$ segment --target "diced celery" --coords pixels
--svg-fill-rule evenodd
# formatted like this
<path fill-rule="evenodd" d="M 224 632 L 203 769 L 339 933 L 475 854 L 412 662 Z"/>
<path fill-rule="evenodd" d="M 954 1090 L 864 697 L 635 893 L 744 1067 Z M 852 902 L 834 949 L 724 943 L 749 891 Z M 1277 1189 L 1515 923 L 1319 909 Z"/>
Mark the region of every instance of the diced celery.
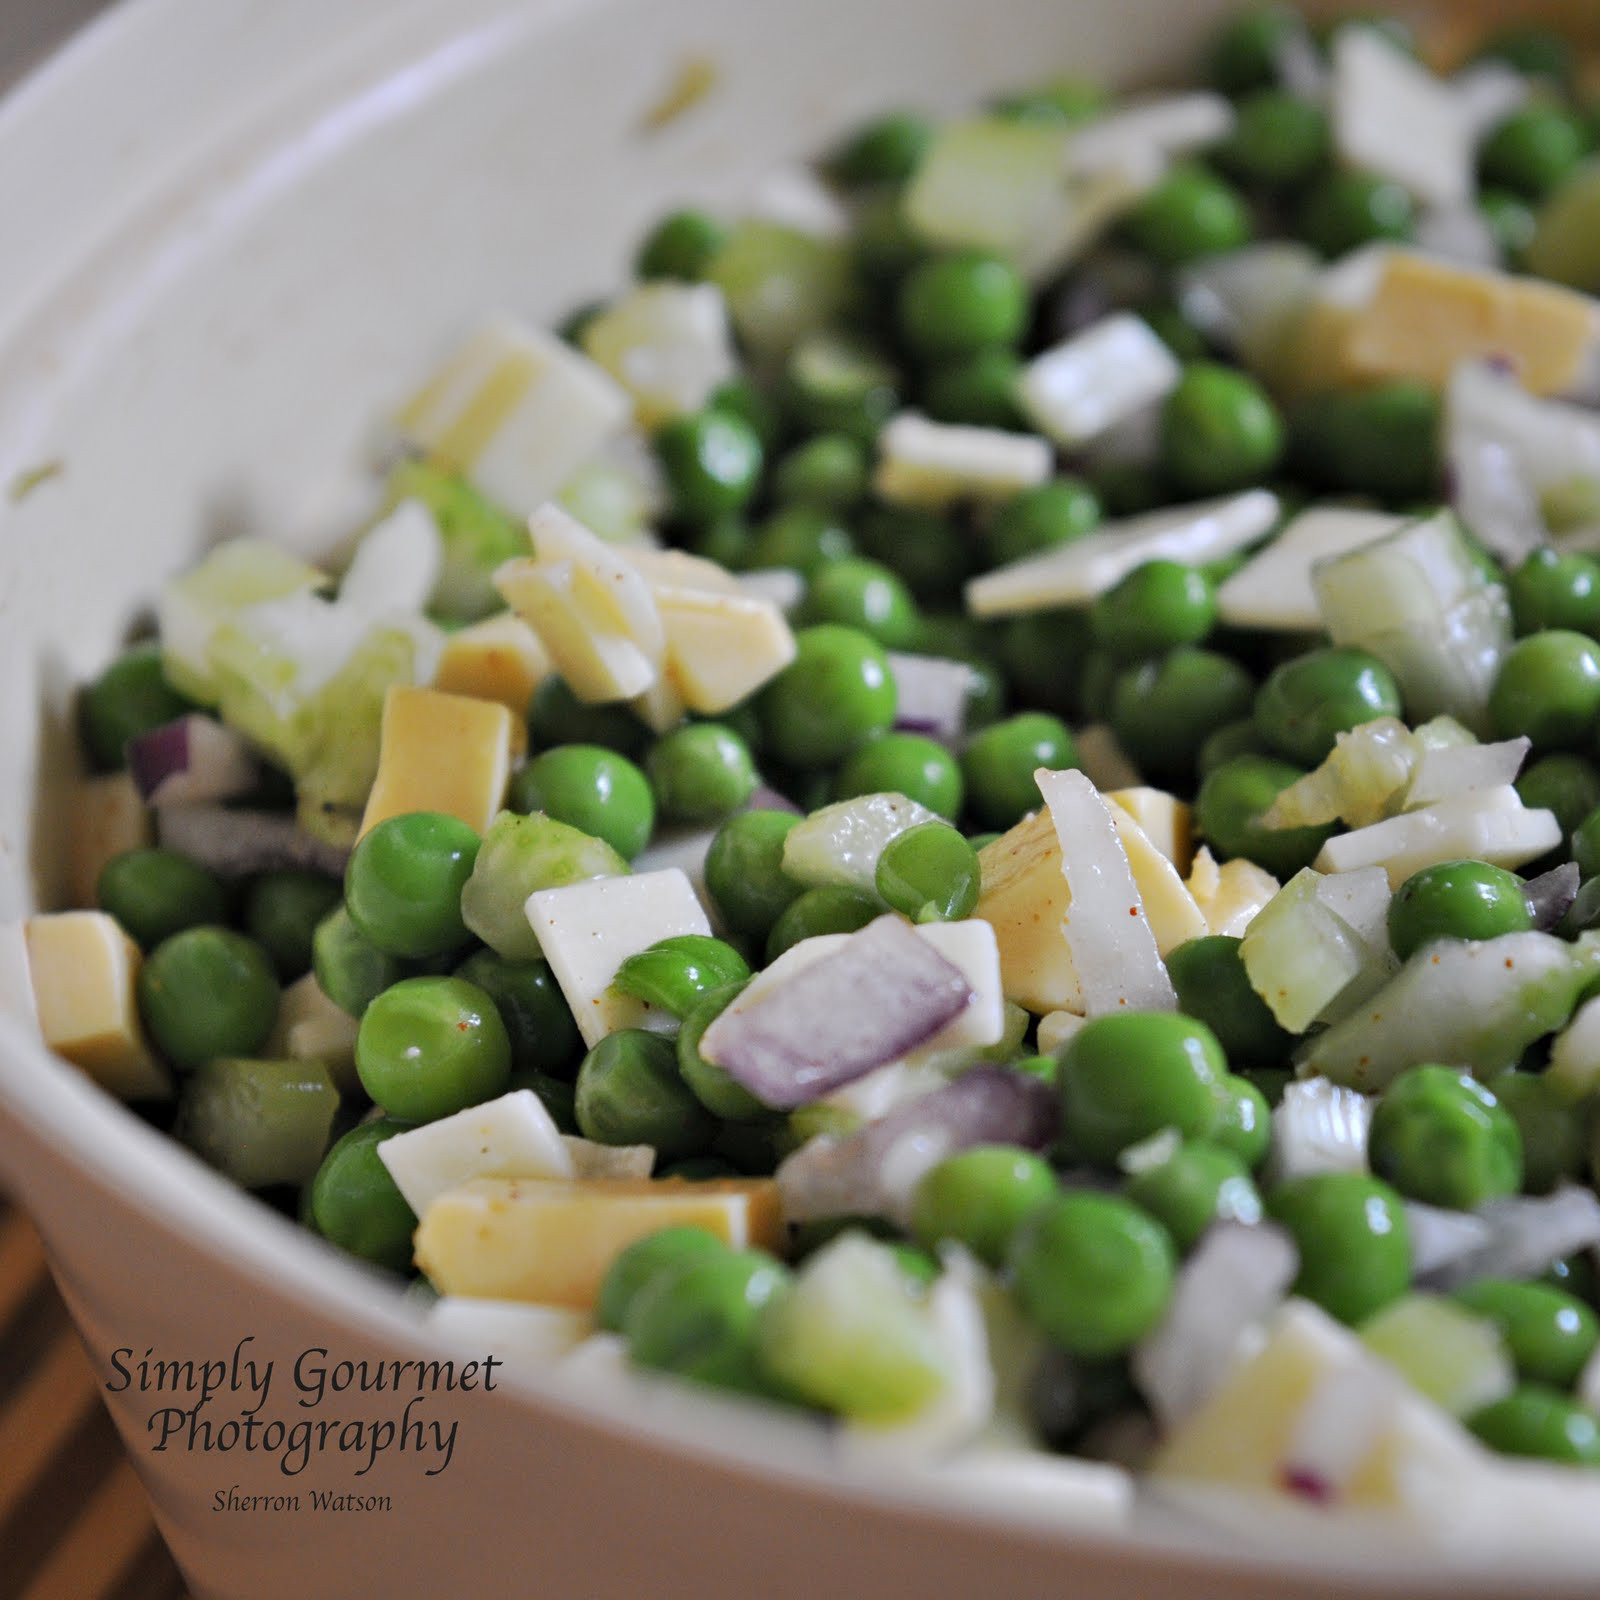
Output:
<path fill-rule="evenodd" d="M 386 500 L 391 507 L 411 498 L 420 501 L 432 514 L 443 539 L 443 565 L 429 608 L 445 620 L 467 622 L 479 620 L 504 606 L 493 584 L 493 573 L 502 562 L 529 551 L 528 536 L 514 520 L 463 479 L 421 459 L 407 459 L 392 469 L 386 489 Z"/>
<path fill-rule="evenodd" d="M 610 542 L 626 543 L 638 538 L 650 523 L 653 507 L 638 478 L 618 462 L 602 459 L 583 466 L 562 488 L 556 498 L 560 505 L 600 537 Z"/>
<path fill-rule="evenodd" d="M 859 796 L 823 807 L 797 823 L 785 837 L 782 867 L 786 875 L 808 886 L 843 885 L 875 895 L 877 859 L 891 840 L 915 825 L 937 819 L 929 809 L 899 793 L 879 793 Z"/>
<path fill-rule="evenodd" d="M 752 220 L 738 223 L 709 266 L 708 277 L 723 292 L 737 332 L 751 352 L 762 359 L 782 356 L 807 334 L 831 324 L 850 301 L 852 277 L 847 247 L 839 241 L 824 239 L 774 223 Z"/>
<path fill-rule="evenodd" d="M 1369 994 L 1382 984 L 1388 968 L 1383 954 L 1374 950 L 1371 944 L 1319 895 L 1323 876 L 1307 867 L 1298 872 L 1256 916 L 1242 940 L 1239 952 L 1252 986 L 1284 1029 L 1301 1034 L 1336 1007 L 1349 989 Z"/>
<path fill-rule="evenodd" d="M 1551 1045 L 1549 1065 L 1542 1078 L 1558 1096 L 1568 1104 L 1577 1105 L 1600 1091 L 1600 996 L 1586 999 Z"/>
<path fill-rule="evenodd" d="M 325 1152 L 341 1097 L 320 1062 L 219 1059 L 208 1062 L 186 1079 L 174 1133 L 200 1157 L 247 1189 L 306 1182 L 315 1174 Z"/>
<path fill-rule="evenodd" d="M 599 878 L 630 875 L 628 864 L 609 844 L 542 813 L 525 815 L 501 811 L 485 835 L 461 898 L 462 917 L 468 928 L 506 960 L 531 960 L 541 955 L 541 947 L 524 909 L 528 896 L 538 890 L 555 888 Z"/>
<path fill-rule="evenodd" d="M 951 1381 L 950 1362 L 925 1300 L 912 1285 L 891 1249 L 859 1232 L 846 1232 L 805 1262 L 789 1293 L 771 1305 L 760 1327 L 761 1356 L 767 1370 L 805 1399 L 854 1420 L 884 1423 L 905 1420 L 934 1401 Z"/>
<path fill-rule="evenodd" d="M 581 340 L 585 352 L 616 379 L 633 397 L 636 418 L 641 426 L 650 430 L 703 406 L 715 389 L 735 373 L 726 306 L 721 292 L 715 285 L 652 281 L 633 288 L 585 324 Z"/>
<path fill-rule="evenodd" d="M 1301 1076 L 1322 1074 L 1335 1082 L 1366 1091 L 1379 1091 L 1408 1067 L 1444 1060 L 1482 1076 L 1516 1063 L 1529 1044 L 1566 1023 L 1580 994 L 1600 973 L 1600 934 L 1585 934 L 1572 944 L 1548 934 L 1527 931 L 1478 942 L 1444 940 L 1424 946 L 1359 1010 L 1308 1041 L 1296 1058 Z"/>
<path fill-rule="evenodd" d="M 1590 161 L 1570 177 L 1540 208 L 1536 231 L 1526 250 L 1526 264 L 1533 273 L 1590 293 L 1600 293 L 1600 161 Z"/>
<path fill-rule="evenodd" d="M 1402 1373 L 1411 1386 L 1454 1416 L 1463 1418 L 1509 1394 L 1517 1382 L 1514 1367 L 1498 1327 L 1493 1322 L 1473 1315 L 1446 1297 L 1417 1293 L 1394 1302 L 1363 1325 L 1359 1331 L 1363 1344 Z"/>
<path fill-rule="evenodd" d="M 1573 476 L 1543 490 L 1540 499 L 1541 512 L 1554 535 L 1559 539 L 1564 535 L 1591 529 L 1600 522 L 1600 478 L 1588 476 Z"/>
<path fill-rule="evenodd" d="M 1278 828 L 1310 826 L 1340 820 L 1356 828 L 1384 818 L 1408 784 L 1419 752 L 1415 736 L 1396 718 L 1382 716 L 1337 736 L 1334 749 L 1318 767 L 1280 792 L 1263 817 L 1263 826 Z"/>

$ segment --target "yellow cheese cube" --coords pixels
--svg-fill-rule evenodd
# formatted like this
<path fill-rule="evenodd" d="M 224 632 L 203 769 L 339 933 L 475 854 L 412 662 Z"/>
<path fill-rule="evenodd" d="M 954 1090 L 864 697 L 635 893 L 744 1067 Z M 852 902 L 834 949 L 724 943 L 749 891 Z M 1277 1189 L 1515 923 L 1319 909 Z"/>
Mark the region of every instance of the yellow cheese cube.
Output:
<path fill-rule="evenodd" d="M 584 1308 L 592 1307 L 610 1263 L 628 1244 L 668 1226 L 700 1226 L 736 1247 L 781 1248 L 783 1223 L 775 1184 L 769 1179 L 699 1181 L 477 1179 L 443 1195 L 427 1208 L 415 1237 L 416 1261 L 441 1293 Z"/>
<path fill-rule="evenodd" d="M 1063 871 L 1058 837 L 1049 811 L 1043 808 L 980 851 L 982 888 L 975 916 L 992 924 L 999 947 L 1003 990 L 1006 998 L 1036 1013 L 1083 1010 L 1082 992 L 1061 923 L 1072 898 Z"/>
<path fill-rule="evenodd" d="M 503 565 L 496 577 L 497 586 L 514 611 L 529 623 L 547 650 L 555 668 L 580 700 L 595 704 L 630 699 L 647 691 L 657 679 L 657 662 L 618 621 L 614 611 L 572 561 L 542 563 L 526 557 Z"/>
<path fill-rule="evenodd" d="M 1171 861 L 1152 842 L 1130 813 L 1114 803 L 1108 809 L 1131 869 L 1148 924 L 1163 958 L 1174 948 L 1192 938 L 1203 937 L 1210 932 L 1208 922 Z"/>
<path fill-rule="evenodd" d="M 551 671 L 548 655 L 530 627 L 514 614 L 506 613 L 478 621 L 446 637 L 432 687 L 441 692 L 505 704 L 525 737 L 525 722 L 532 696 Z"/>
<path fill-rule="evenodd" d="M 1219 865 L 1206 847 L 1201 847 L 1195 856 L 1186 886 L 1206 920 L 1211 934 L 1241 937 L 1258 911 L 1278 892 L 1280 885 L 1274 876 L 1245 858 L 1236 858 Z"/>
<path fill-rule="evenodd" d="M 71 797 L 67 870 L 66 899 L 76 907 L 96 904 L 98 875 L 113 857 L 127 851 L 153 843 L 152 817 L 128 772 L 120 772 L 86 780 L 77 786 Z"/>
<path fill-rule="evenodd" d="M 1167 792 L 1148 786 L 1135 786 L 1107 791 L 1105 797 L 1123 810 L 1136 822 L 1152 844 L 1174 865 L 1180 875 L 1188 873 L 1193 858 L 1192 817 L 1190 807 Z"/>
<path fill-rule="evenodd" d="M 652 588 L 696 589 L 714 593 L 741 595 L 744 591 L 739 579 L 716 562 L 678 550 L 637 546 L 620 552 Z"/>
<path fill-rule="evenodd" d="M 336 1005 L 321 989 L 314 974 L 308 973 L 283 989 L 273 1029 L 261 1052 L 263 1059 L 286 1059 L 320 1062 L 340 1092 L 355 1092 L 360 1086 L 355 1066 L 355 1048 L 359 1022 Z"/>
<path fill-rule="evenodd" d="M 775 676 L 796 657 L 796 645 L 791 631 L 778 608 L 768 601 L 739 594 L 715 593 L 699 589 L 661 587 L 654 590 L 667 638 L 666 675 L 689 709 L 703 713 L 718 713 L 739 703 Z"/>
<path fill-rule="evenodd" d="M 416 811 L 434 811 L 452 815 L 482 833 L 501 807 L 510 771 L 514 719 L 504 704 L 421 688 L 394 686 L 387 691 L 382 720 L 378 771 L 362 821 L 361 834 L 389 817 Z"/>
<path fill-rule="evenodd" d="M 46 1045 L 82 1069 L 105 1089 L 123 1099 L 165 1098 L 171 1091 L 171 1077 L 145 1040 L 139 1018 L 135 988 L 141 959 L 138 948 L 111 916 L 96 910 L 31 917 L 24 928 L 28 961 L 41 1035 Z"/>

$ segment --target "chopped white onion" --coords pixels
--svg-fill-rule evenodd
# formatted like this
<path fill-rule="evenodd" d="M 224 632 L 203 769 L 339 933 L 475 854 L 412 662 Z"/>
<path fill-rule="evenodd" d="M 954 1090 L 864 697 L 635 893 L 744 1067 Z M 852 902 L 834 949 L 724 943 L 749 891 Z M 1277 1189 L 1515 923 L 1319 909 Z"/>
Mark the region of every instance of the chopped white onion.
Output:
<path fill-rule="evenodd" d="M 1417 219 L 1413 239 L 1416 248 L 1424 253 L 1464 266 L 1496 269 L 1502 264 L 1503 254 L 1499 240 L 1482 211 L 1470 203 L 1427 207 Z"/>
<path fill-rule="evenodd" d="M 443 540 L 433 514 L 418 500 L 407 498 L 363 536 L 339 586 L 339 602 L 371 616 L 421 613 L 438 583 L 443 564 Z"/>
<path fill-rule="evenodd" d="M 157 807 L 191 805 L 232 799 L 247 793 L 259 780 L 260 770 L 251 750 L 238 733 L 209 717 L 192 713 L 135 736 L 126 746 L 127 769 L 144 802 Z"/>
<path fill-rule="evenodd" d="M 1128 102 L 1073 133 L 1067 148 L 1068 169 L 1083 173 L 1114 171 L 1135 174 L 1158 168 L 1170 157 L 1209 146 L 1228 136 L 1237 119 L 1231 103 L 1220 95 L 1205 91 L 1191 91 Z"/>
<path fill-rule="evenodd" d="M 1513 1196 L 1491 1201 L 1480 1208 L 1476 1215 L 1488 1226 L 1489 1236 L 1473 1253 L 1461 1255 L 1434 1271 L 1435 1285 L 1448 1290 L 1484 1278 L 1532 1279 L 1558 1261 L 1577 1252 L 1600 1247 L 1600 1197 L 1587 1188 L 1567 1184 L 1546 1196 Z"/>
<path fill-rule="evenodd" d="M 1096 438 L 1117 424 L 1144 411 L 1176 387 L 1182 372 L 1176 357 L 1142 317 L 1118 311 L 1033 358 L 1022 371 L 1017 386 L 1017 400 L 1028 420 L 1059 444 L 1072 449 Z"/>
<path fill-rule="evenodd" d="M 1238 355 L 1247 367 L 1259 370 L 1271 366 L 1286 333 L 1314 297 L 1323 263 L 1309 247 L 1290 241 L 1270 241 L 1204 259 L 1182 270 L 1175 287 L 1183 314 L 1213 342 Z"/>
<path fill-rule="evenodd" d="M 1479 141 L 1527 101 L 1531 92 L 1531 85 L 1527 77 L 1505 61 L 1485 60 L 1470 64 L 1454 76 L 1449 83 L 1470 138 Z"/>
<path fill-rule="evenodd" d="M 1053 454 L 1045 438 L 994 428 L 934 422 L 914 411 L 900 412 L 880 433 L 877 443 L 879 458 L 873 479 L 874 493 L 887 503 L 939 510 L 963 500 L 1000 501 L 1043 482 L 1050 476 Z"/>
<path fill-rule="evenodd" d="M 1476 790 L 1497 789 L 1513 784 L 1531 748 L 1531 739 L 1525 737 L 1492 743 L 1425 748 L 1419 756 L 1404 800 L 1408 810 Z"/>
<path fill-rule="evenodd" d="M 1359 1173 L 1367 1171 L 1367 1142 L 1374 1102 L 1364 1094 L 1321 1078 L 1289 1083 L 1272 1115 L 1272 1170 L 1276 1180 L 1330 1173 L 1350 1172 Z"/>
<path fill-rule="evenodd" d="M 896 689 L 896 728 L 924 734 L 950 745 L 958 744 L 965 733 L 968 699 L 976 678 L 972 667 L 962 660 L 890 651 L 889 662 Z"/>
<path fill-rule="evenodd" d="M 1482 1251 L 1491 1239 L 1490 1225 L 1478 1215 L 1407 1200 L 1405 1204 L 1406 1231 L 1410 1242 L 1413 1278 L 1419 1283 L 1428 1284 L 1460 1262 Z"/>

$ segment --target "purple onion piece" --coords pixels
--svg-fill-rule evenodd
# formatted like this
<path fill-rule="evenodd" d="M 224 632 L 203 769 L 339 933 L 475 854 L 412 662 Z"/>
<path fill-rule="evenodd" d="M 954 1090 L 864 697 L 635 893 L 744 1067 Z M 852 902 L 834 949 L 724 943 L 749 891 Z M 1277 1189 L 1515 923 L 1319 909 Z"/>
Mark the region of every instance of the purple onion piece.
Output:
<path fill-rule="evenodd" d="M 158 838 L 162 846 L 187 856 L 225 877 L 244 876 L 265 871 L 300 869 L 341 876 L 349 855 L 348 849 L 321 840 L 302 830 L 290 814 L 208 806 L 167 807 L 157 813 Z"/>
<path fill-rule="evenodd" d="M 1551 931 L 1562 921 L 1576 899 L 1580 884 L 1580 869 L 1576 863 L 1570 861 L 1525 882 L 1523 896 L 1535 931 Z"/>
<path fill-rule="evenodd" d="M 946 744 L 957 744 L 965 734 L 968 698 L 974 678 L 969 664 L 950 658 L 891 652 L 888 657 L 897 692 L 896 729 L 924 734 Z"/>
<path fill-rule="evenodd" d="M 997 1066 L 981 1065 L 966 1072 L 948 1084 L 901 1105 L 851 1135 L 817 1137 L 783 1162 L 776 1175 L 786 1216 L 793 1222 L 849 1214 L 903 1216 L 918 1182 L 930 1167 L 949 1155 L 980 1144 L 1007 1144 L 1038 1151 L 1052 1143 L 1058 1126 L 1058 1100 L 1052 1087 L 1039 1078 Z"/>
<path fill-rule="evenodd" d="M 770 810 L 783 812 L 795 815 L 804 815 L 804 811 L 784 794 L 764 783 L 760 783 L 752 794 L 744 809 L 749 810 Z"/>
<path fill-rule="evenodd" d="M 853 935 L 837 951 L 779 983 L 744 1008 L 733 1006 L 713 1022 L 701 1040 L 701 1053 L 769 1107 L 786 1110 L 808 1103 L 917 1047 L 939 1032 L 971 1002 L 973 992 L 963 973 L 897 917 L 884 915 Z"/>
<path fill-rule="evenodd" d="M 143 733 L 130 740 L 127 749 L 128 770 L 142 797 L 153 806 L 193 805 L 234 798 L 248 792 L 260 778 L 257 763 L 246 742 L 236 733 L 210 717 L 192 713 Z"/>

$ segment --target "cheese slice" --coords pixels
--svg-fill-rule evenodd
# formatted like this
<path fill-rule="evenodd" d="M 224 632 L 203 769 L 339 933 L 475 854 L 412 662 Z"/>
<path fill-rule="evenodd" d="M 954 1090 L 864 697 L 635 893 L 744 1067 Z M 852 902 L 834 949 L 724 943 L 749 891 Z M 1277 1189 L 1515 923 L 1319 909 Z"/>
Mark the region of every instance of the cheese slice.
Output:
<path fill-rule="evenodd" d="M 629 1244 L 669 1226 L 700 1226 L 736 1248 L 755 1247 L 782 1251 L 783 1225 L 776 1185 L 769 1179 L 690 1182 L 683 1180 L 558 1180 L 478 1178 L 437 1198 L 427 1209 L 415 1236 L 416 1262 L 443 1294 L 591 1309 L 611 1262 Z"/>
<path fill-rule="evenodd" d="M 1320 561 L 1346 555 L 1398 530 L 1406 519 L 1392 514 L 1342 507 L 1314 507 L 1295 518 L 1265 547 L 1223 582 L 1217 592 L 1219 617 L 1231 625 L 1266 630 L 1315 633 L 1323 627 L 1312 578 L 1312 569 Z"/>
<path fill-rule="evenodd" d="M 983 848 L 979 855 L 982 885 L 975 915 L 990 924 L 995 931 L 1005 997 L 1033 1012 L 1084 1011 L 1082 991 L 1061 924 L 1072 896 L 1060 868 L 1060 846 L 1049 813 L 1041 809 Z"/>
<path fill-rule="evenodd" d="M 880 499 L 893 504 L 940 510 L 959 501 L 999 502 L 1048 479 L 1054 455 L 1047 440 L 1000 429 L 934 422 L 915 412 L 901 412 L 881 431 L 878 441 L 879 458 L 872 489 Z"/>
<path fill-rule="evenodd" d="M 1209 934 L 1209 925 L 1172 860 L 1155 845 L 1129 811 L 1114 802 L 1107 808 L 1125 853 L 1148 925 L 1162 959 L 1181 943 Z"/>
<path fill-rule="evenodd" d="M 713 715 L 740 703 L 782 671 L 797 655 L 793 634 L 780 609 L 773 603 L 746 594 L 663 586 L 653 590 L 666 636 L 666 677 L 689 710 Z"/>
<path fill-rule="evenodd" d="M 610 987 L 621 962 L 666 937 L 711 933 L 710 923 L 687 875 L 678 868 L 537 890 L 527 898 L 526 915 L 588 1046 L 620 1028 L 677 1029 L 677 1018 Z"/>
<path fill-rule="evenodd" d="M 1151 844 L 1171 862 L 1180 874 L 1187 874 L 1193 858 L 1192 814 L 1189 806 L 1168 792 L 1145 785 L 1136 785 L 1105 790 L 1105 798 L 1128 814 L 1139 826 Z"/>
<path fill-rule="evenodd" d="M 1195 855 L 1186 885 L 1206 919 L 1211 934 L 1241 938 L 1256 915 L 1280 890 L 1279 881 L 1264 869 L 1244 858 L 1235 858 L 1219 865 L 1206 847 L 1202 846 Z"/>
<path fill-rule="evenodd" d="M 524 725 L 533 694 L 551 671 L 550 658 L 532 629 L 520 618 L 509 612 L 480 620 L 447 635 L 431 687 L 441 692 L 505 704 L 517 723 Z"/>
<path fill-rule="evenodd" d="M 451 815 L 483 834 L 501 806 L 509 776 L 513 735 L 513 717 L 503 704 L 421 688 L 394 686 L 387 691 L 382 719 L 378 770 L 361 823 L 361 834 L 389 817 L 416 811 L 434 811 Z"/>
<path fill-rule="evenodd" d="M 30 976 L 41 1035 L 46 1046 L 79 1067 L 110 1093 L 127 1100 L 166 1098 L 172 1091 L 172 1078 L 146 1041 L 139 1018 L 136 987 L 141 960 L 139 949 L 110 915 L 97 911 L 77 911 L 31 917 L 24 928 Z"/>
<path fill-rule="evenodd" d="M 1117 313 L 1104 318 L 1032 359 L 1023 369 L 1017 382 L 1017 400 L 1028 420 L 1059 445 L 1073 449 L 1151 407 L 1178 385 L 1182 369 L 1174 355 L 1143 318 L 1131 313 Z"/>
<path fill-rule="evenodd" d="M 537 509 L 527 523 L 537 562 L 544 566 L 570 562 L 574 572 L 574 582 L 586 609 L 602 625 L 620 630 L 653 662 L 659 662 L 664 646 L 664 633 L 646 580 L 622 550 L 605 542 L 558 504 L 550 503 Z"/>
<path fill-rule="evenodd" d="M 541 564 L 525 558 L 501 566 L 495 584 L 508 603 L 536 632 L 560 675 L 580 700 L 594 704 L 631 699 L 649 690 L 657 679 L 657 661 L 597 603 L 592 587 L 586 584 L 573 562 Z"/>
<path fill-rule="evenodd" d="M 72 905 L 89 906 L 96 903 L 98 878 L 105 865 L 119 854 L 153 844 L 153 819 L 128 771 L 87 779 L 75 787 L 68 802 L 71 815 L 68 839 L 66 897 Z"/>

